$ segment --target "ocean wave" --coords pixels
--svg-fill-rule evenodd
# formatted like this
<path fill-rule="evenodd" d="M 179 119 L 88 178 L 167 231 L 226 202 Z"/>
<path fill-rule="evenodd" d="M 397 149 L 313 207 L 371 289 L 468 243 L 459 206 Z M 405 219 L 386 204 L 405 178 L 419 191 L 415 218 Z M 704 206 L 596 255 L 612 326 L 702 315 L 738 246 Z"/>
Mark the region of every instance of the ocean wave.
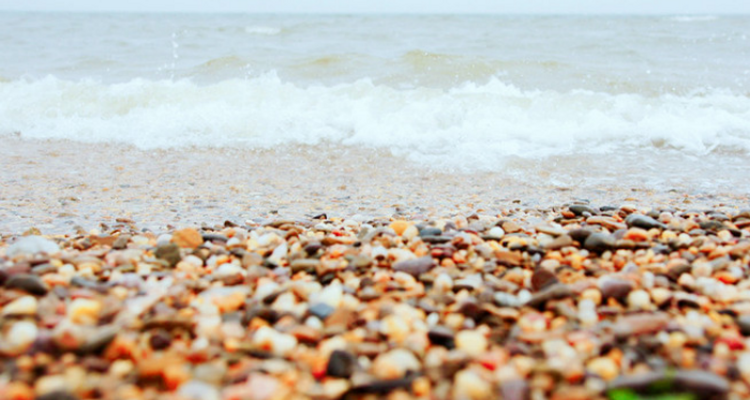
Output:
<path fill-rule="evenodd" d="M 203 86 L 188 80 L 133 80 L 127 83 L 107 84 L 94 81 L 68 81 L 51 76 L 41 79 L 0 82 L 0 135 L 18 132 L 24 138 L 65 139 L 86 142 L 121 143 L 146 149 L 192 147 L 270 148 L 305 145 L 329 145 L 386 150 L 423 165 L 454 170 L 498 170 L 510 159 L 540 160 L 550 156 L 650 152 L 682 153 L 692 157 L 727 151 L 734 154 L 750 155 L 750 97 L 720 89 L 698 91 L 682 96 L 667 94 L 653 97 L 577 90 L 564 92 L 545 90 L 526 91 L 495 78 L 484 84 L 465 83 L 448 89 L 424 88 L 398 89 L 366 80 L 329 86 L 301 86 L 281 80 L 274 72 L 252 79 L 233 79 Z"/>
<path fill-rule="evenodd" d="M 279 34 L 282 30 L 279 28 L 267 26 L 245 26 L 245 32 L 249 34 L 271 36 Z"/>
<path fill-rule="evenodd" d="M 672 21 L 681 22 L 698 22 L 713 21 L 718 19 L 718 17 L 713 15 L 693 15 L 689 16 L 676 16 L 668 18 Z"/>

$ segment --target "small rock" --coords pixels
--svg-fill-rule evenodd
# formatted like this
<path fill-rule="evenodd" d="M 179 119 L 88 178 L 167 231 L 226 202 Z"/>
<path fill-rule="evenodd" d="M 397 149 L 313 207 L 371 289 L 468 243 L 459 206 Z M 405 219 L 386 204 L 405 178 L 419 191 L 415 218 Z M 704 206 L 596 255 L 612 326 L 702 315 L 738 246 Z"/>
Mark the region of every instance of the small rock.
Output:
<path fill-rule="evenodd" d="M 399 220 L 393 222 L 389 225 L 391 229 L 393 229 L 395 233 L 399 236 L 401 236 L 404 232 L 410 225 L 407 221 Z"/>
<path fill-rule="evenodd" d="M 632 291 L 635 286 L 632 281 L 609 277 L 604 277 L 599 280 L 598 285 L 604 299 L 610 298 L 614 298 L 618 300 L 623 300 Z"/>
<path fill-rule="evenodd" d="M 453 280 L 447 273 L 442 273 L 437 276 L 433 282 L 433 286 L 437 291 L 445 293 L 451 291 L 453 287 Z"/>
<path fill-rule="evenodd" d="M 11 289 L 17 289 L 25 291 L 31 294 L 42 296 L 46 294 L 49 290 L 48 286 L 38 276 L 30 274 L 17 274 L 10 277 L 5 283 L 5 287 Z"/>
<path fill-rule="evenodd" d="M 615 247 L 616 241 L 614 237 L 610 235 L 602 233 L 596 232 L 588 236 L 585 241 L 583 247 L 588 250 L 599 253 L 602 253 Z"/>
<path fill-rule="evenodd" d="M 432 328 L 428 333 L 428 337 L 430 341 L 433 345 L 442 346 L 448 349 L 452 349 L 455 348 L 455 337 L 454 333 L 451 329 L 444 326 L 439 325 Z"/>
<path fill-rule="evenodd" d="M 285 356 L 297 346 L 297 339 L 291 335 L 281 333 L 267 326 L 262 326 L 257 330 L 253 336 L 253 344 L 278 356 Z"/>
<path fill-rule="evenodd" d="M 465 369 L 456 373 L 454 387 L 454 398 L 467 398 L 474 400 L 487 399 L 491 397 L 492 393 L 492 387 L 490 383 L 483 379 L 475 372 L 469 369 Z"/>
<path fill-rule="evenodd" d="M 9 257 L 13 257 L 24 254 L 31 255 L 40 253 L 54 254 L 60 252 L 60 247 L 53 241 L 40 236 L 25 236 L 14 243 L 7 249 L 6 254 Z"/>
<path fill-rule="evenodd" d="M 618 338 L 626 338 L 632 335 L 637 335 L 656 332 L 665 329 L 671 319 L 668 314 L 662 313 L 643 313 L 641 314 L 634 314 L 620 317 L 615 323 L 613 327 L 613 331 Z"/>
<path fill-rule="evenodd" d="M 182 384 L 177 391 L 179 397 L 188 400 L 221 400 L 221 395 L 219 391 L 216 387 L 204 382 L 196 380 L 192 380 Z"/>
<path fill-rule="evenodd" d="M 317 303 L 309 307 L 308 311 L 313 315 L 317 317 L 322 320 L 324 320 L 336 310 L 331 306 L 324 303 Z"/>
<path fill-rule="evenodd" d="M 531 278 L 531 283 L 533 291 L 538 291 L 543 289 L 551 285 L 558 283 L 559 281 L 554 273 L 542 268 L 538 268 L 533 274 Z"/>
<path fill-rule="evenodd" d="M 191 228 L 184 228 L 186 229 L 177 230 L 173 232 L 172 237 L 172 242 L 178 246 L 182 248 L 188 248 L 193 249 L 204 243 L 202 235 L 195 229 Z"/>
<path fill-rule="evenodd" d="M 581 216 L 585 214 L 583 213 L 587 213 L 590 215 L 595 215 L 599 214 L 599 212 L 593 208 L 587 205 L 579 204 L 574 204 L 570 206 L 569 205 L 569 210 L 575 214 L 577 216 Z"/>
<path fill-rule="evenodd" d="M 418 371 L 422 368 L 419 360 L 409 350 L 398 348 L 379 355 L 374 361 L 371 368 L 372 373 L 379 378 L 384 379 L 395 379 L 403 377 L 409 371 Z"/>
<path fill-rule="evenodd" d="M 435 265 L 435 264 L 431 256 L 424 256 L 416 259 L 401 261 L 394 263 L 392 267 L 394 271 L 401 271 L 412 275 L 416 277 L 432 269 Z"/>
<path fill-rule="evenodd" d="M 343 378 L 350 378 L 357 366 L 357 360 L 355 355 L 343 350 L 334 350 L 331 354 L 327 365 L 326 374 L 328 376 Z"/>
<path fill-rule="evenodd" d="M 528 301 L 526 305 L 533 307 L 538 307 L 544 305 L 547 301 L 560 299 L 569 297 L 573 295 L 572 291 L 567 285 L 560 283 L 551 286 L 533 295 Z"/>
<path fill-rule="evenodd" d="M 29 348 L 36 339 L 38 334 L 38 329 L 35 323 L 24 320 L 17 322 L 8 330 L 0 344 L 0 353 L 13 356 L 23 353 Z"/>
<path fill-rule="evenodd" d="M 610 381 L 616 378 L 619 374 L 619 369 L 618 365 L 614 361 L 614 360 L 608 357 L 598 357 L 588 362 L 586 369 L 590 372 L 597 375 L 606 381 Z"/>
<path fill-rule="evenodd" d="M 180 246 L 174 243 L 159 246 L 155 249 L 154 254 L 157 258 L 167 261 L 172 268 L 181 261 L 182 257 L 180 253 Z"/>
<path fill-rule="evenodd" d="M 648 216 L 637 214 L 631 214 L 626 217 L 625 221 L 628 227 L 633 227 L 642 228 L 648 230 L 653 228 L 666 229 L 666 226 L 662 223 Z"/>
<path fill-rule="evenodd" d="M 741 334 L 745 336 L 750 336 L 750 314 L 746 314 L 744 315 L 740 315 L 736 320 L 737 325 L 740 329 Z"/>
<path fill-rule="evenodd" d="M 464 330 L 459 332 L 455 336 L 455 342 L 456 348 L 463 351 L 470 356 L 475 358 L 480 356 L 486 352 L 488 345 L 488 341 L 484 334 L 475 330 Z"/>
<path fill-rule="evenodd" d="M 36 315 L 38 308 L 38 303 L 35 297 L 26 295 L 19 298 L 9 303 L 3 307 L 2 312 L 2 316 L 21 315 Z"/>
<path fill-rule="evenodd" d="M 102 309 L 102 306 L 100 302 L 92 299 L 82 298 L 77 298 L 70 303 L 67 308 L 67 315 L 74 323 L 86 323 L 91 324 L 96 323 L 99 315 Z"/>

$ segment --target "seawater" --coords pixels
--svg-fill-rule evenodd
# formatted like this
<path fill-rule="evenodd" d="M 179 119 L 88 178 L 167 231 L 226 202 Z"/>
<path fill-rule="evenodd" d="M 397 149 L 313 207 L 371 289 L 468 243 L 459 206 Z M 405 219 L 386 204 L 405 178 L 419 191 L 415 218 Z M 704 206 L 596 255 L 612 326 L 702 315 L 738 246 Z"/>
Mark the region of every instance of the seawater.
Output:
<path fill-rule="evenodd" d="M 635 175 L 634 181 L 649 187 L 680 180 L 687 185 L 709 189 L 748 190 L 750 145 L 750 16 L 697 16 L 612 17 L 604 16 L 355 16 L 0 13 L 0 135 L 35 140 L 57 139 L 131 146 L 143 149 L 225 148 L 255 150 L 309 151 L 317 148 L 384 152 L 406 160 L 415 168 L 454 173 L 494 172 L 524 179 L 552 176 L 561 183 L 614 182 Z"/>

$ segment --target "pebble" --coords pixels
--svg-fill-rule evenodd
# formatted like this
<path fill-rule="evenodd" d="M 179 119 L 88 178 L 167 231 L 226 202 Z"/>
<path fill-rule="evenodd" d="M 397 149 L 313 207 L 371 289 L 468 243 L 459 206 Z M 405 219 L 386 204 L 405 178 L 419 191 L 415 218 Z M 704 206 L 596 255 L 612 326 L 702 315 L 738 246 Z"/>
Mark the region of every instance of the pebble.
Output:
<path fill-rule="evenodd" d="M 11 302 L 5 305 L 2 309 L 2 316 L 9 316 L 36 315 L 38 308 L 38 302 L 35 297 L 27 295 L 26 296 L 22 296 Z"/>
<path fill-rule="evenodd" d="M 431 256 L 426 256 L 418 258 L 409 260 L 401 261 L 394 263 L 392 267 L 394 271 L 399 271 L 407 273 L 412 275 L 417 276 L 430 270 L 435 266 L 435 264 Z"/>
<path fill-rule="evenodd" d="M 406 375 L 407 371 L 419 371 L 422 365 L 412 352 L 405 349 L 398 348 L 379 355 L 374 361 L 371 368 L 372 373 L 377 377 L 381 379 L 394 379 L 401 378 Z"/>
<path fill-rule="evenodd" d="M 475 330 L 464 330 L 459 332 L 455 336 L 455 342 L 456 348 L 463 351 L 470 356 L 475 358 L 481 356 L 487 351 L 488 343 L 487 339 L 483 333 Z"/>
<path fill-rule="evenodd" d="M 598 357 L 588 362 L 586 367 L 587 371 L 597 375 L 606 381 L 610 381 L 614 379 L 619 375 L 620 371 L 619 367 L 614 360 L 608 357 Z"/>
<path fill-rule="evenodd" d="M 334 350 L 330 356 L 327 364 L 326 375 L 329 376 L 343 378 L 350 378 L 355 371 L 358 363 L 356 357 L 352 354 L 344 350 Z"/>
<path fill-rule="evenodd" d="M 49 287 L 43 281 L 40 277 L 30 274 L 17 274 L 10 277 L 5 283 L 5 287 L 11 289 L 18 289 L 34 295 L 43 296 L 49 291 Z"/>
<path fill-rule="evenodd" d="M 297 345 L 297 339 L 291 335 L 281 333 L 269 327 L 262 326 L 253 334 L 253 343 L 261 348 L 269 351 L 278 356 L 284 356 L 291 352 Z"/>
<path fill-rule="evenodd" d="M 0 353 L 10 356 L 16 356 L 26 351 L 37 338 L 39 331 L 35 323 L 29 321 L 23 320 L 14 323 L 6 332 L 0 344 Z"/>
<path fill-rule="evenodd" d="M 187 248 L 192 249 L 196 248 L 201 245 L 204 241 L 202 236 L 196 229 L 190 228 L 183 229 L 177 230 L 172 233 L 172 237 L 171 239 L 173 243 L 182 248 Z"/>
<path fill-rule="evenodd" d="M 662 229 L 666 229 L 666 226 L 662 223 L 648 216 L 643 215 L 639 214 L 631 214 L 625 219 L 625 223 L 630 227 L 634 227 L 641 228 L 647 230 L 654 228 Z"/>
<path fill-rule="evenodd" d="M 634 290 L 628 294 L 627 299 L 627 303 L 630 309 L 637 310 L 649 310 L 652 306 L 650 297 L 649 293 L 644 290 Z"/>
<path fill-rule="evenodd" d="M 590 251 L 601 253 L 610 249 L 614 248 L 616 242 L 614 238 L 610 235 L 596 232 L 589 235 L 585 240 L 584 244 L 584 248 Z"/>
<path fill-rule="evenodd" d="M 455 380 L 455 389 L 454 398 L 463 398 L 467 397 L 472 400 L 489 399 L 492 395 L 492 387 L 489 382 L 483 379 L 475 372 L 469 369 L 465 369 L 456 373 Z"/>

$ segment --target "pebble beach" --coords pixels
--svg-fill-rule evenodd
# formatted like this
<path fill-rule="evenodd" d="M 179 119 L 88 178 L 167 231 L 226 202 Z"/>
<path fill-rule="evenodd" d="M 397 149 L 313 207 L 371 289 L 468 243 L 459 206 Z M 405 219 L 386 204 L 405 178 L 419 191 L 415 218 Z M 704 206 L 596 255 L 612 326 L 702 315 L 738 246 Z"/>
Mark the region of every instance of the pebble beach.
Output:
<path fill-rule="evenodd" d="M 729 206 L 697 209 L 685 204 L 656 208 L 577 201 L 541 208 L 525 208 L 512 204 L 496 213 L 481 209 L 426 219 L 418 215 L 336 216 L 325 212 L 304 218 L 282 219 L 272 215 L 176 229 L 145 230 L 129 217 L 114 218 L 91 230 L 45 235 L 36 228 L 4 235 L 0 250 L 0 312 L 2 320 L 0 397 L 7 399 L 345 399 L 368 398 L 409 399 L 628 399 L 643 398 L 704 399 L 741 399 L 750 395 L 750 296 L 750 211 Z"/>
<path fill-rule="evenodd" d="M 736 400 L 750 398 L 750 98 L 748 15 L 361 15 L 202 13 L 70 13 L 0 12 L 0 41 L 5 59 L 0 65 L 0 400 L 454 400 Z"/>

